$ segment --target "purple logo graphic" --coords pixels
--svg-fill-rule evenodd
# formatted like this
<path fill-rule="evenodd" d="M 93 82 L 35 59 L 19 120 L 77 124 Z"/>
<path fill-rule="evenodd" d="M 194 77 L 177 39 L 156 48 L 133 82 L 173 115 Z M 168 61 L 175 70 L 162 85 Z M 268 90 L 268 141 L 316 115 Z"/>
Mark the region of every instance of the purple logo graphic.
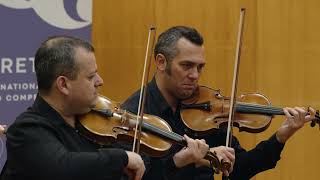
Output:
<path fill-rule="evenodd" d="M 3 0 L 0 3 L 4 6 L 15 9 L 28 9 L 30 8 L 34 10 L 39 17 L 50 25 L 64 29 L 76 29 L 84 27 L 91 24 L 92 14 L 92 0 L 77 0 L 79 1 L 71 0 L 66 1 L 62 0 Z"/>

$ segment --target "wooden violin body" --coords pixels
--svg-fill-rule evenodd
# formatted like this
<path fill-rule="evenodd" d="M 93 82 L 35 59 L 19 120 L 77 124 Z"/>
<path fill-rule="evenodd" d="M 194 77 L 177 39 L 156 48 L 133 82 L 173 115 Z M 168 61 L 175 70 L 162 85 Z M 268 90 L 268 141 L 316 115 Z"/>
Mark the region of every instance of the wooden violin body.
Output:
<path fill-rule="evenodd" d="M 188 128 L 200 133 L 206 133 L 223 126 L 227 125 L 229 113 L 230 102 L 230 98 L 221 95 L 219 91 L 203 86 L 199 86 L 197 90 L 193 96 L 183 102 L 180 113 L 182 120 Z M 266 130 L 269 126 L 274 115 L 284 115 L 282 108 L 273 107 L 268 99 L 263 95 L 255 93 L 244 94 L 237 98 L 235 105 L 235 112 L 233 126 L 238 127 L 240 131 L 244 131 L 252 133 L 258 133 Z M 319 123 L 319 116 L 316 115 L 317 119 L 313 122 Z"/>
<path fill-rule="evenodd" d="M 78 127 L 85 136 L 91 140 L 99 144 L 107 144 L 112 142 L 119 141 L 132 142 L 134 137 L 134 129 L 136 122 L 136 115 L 133 114 L 127 111 L 120 110 L 120 103 L 114 102 L 107 98 L 99 95 L 97 106 L 93 109 L 97 109 L 103 110 L 107 109 L 122 116 L 120 118 L 115 116 L 109 117 L 98 111 L 94 110 L 80 117 Z M 163 156 L 170 149 L 172 144 L 163 138 L 158 135 L 152 133 L 142 132 L 141 135 L 141 147 L 143 152 L 149 155 L 157 157 Z M 145 124 L 150 124 L 154 126 L 162 129 L 169 132 L 172 131 L 170 126 L 163 120 L 155 116 L 150 115 L 146 115 L 142 118 Z"/>

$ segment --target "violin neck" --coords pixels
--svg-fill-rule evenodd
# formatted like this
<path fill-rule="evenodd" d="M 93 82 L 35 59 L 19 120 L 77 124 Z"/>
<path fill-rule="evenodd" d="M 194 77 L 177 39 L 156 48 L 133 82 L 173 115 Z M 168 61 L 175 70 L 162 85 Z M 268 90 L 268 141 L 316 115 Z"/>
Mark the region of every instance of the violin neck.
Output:
<path fill-rule="evenodd" d="M 161 137 L 171 141 L 179 144 L 184 146 L 186 145 L 186 141 L 184 140 L 183 136 L 180 135 L 176 133 L 162 129 L 147 122 L 143 122 L 142 128 L 145 130 L 146 130 Z"/>
<path fill-rule="evenodd" d="M 284 115 L 283 109 L 281 108 L 275 107 L 268 105 L 263 105 L 247 103 L 239 102 L 237 103 L 236 104 L 236 112 L 243 113 L 256 114 L 271 115 L 269 116 L 276 115 Z"/>
<path fill-rule="evenodd" d="M 184 146 L 188 145 L 187 144 L 183 137 L 180 135 L 173 132 L 162 129 L 147 122 L 143 121 L 142 128 L 154 134 L 166 139 Z M 125 119 L 127 118 L 122 115 L 117 113 L 113 113 L 111 110 L 107 109 L 91 109 L 94 111 L 104 115 L 107 117 L 113 117 L 120 120 Z M 128 118 L 130 119 L 127 119 L 135 124 L 137 121 L 134 119 Z"/>

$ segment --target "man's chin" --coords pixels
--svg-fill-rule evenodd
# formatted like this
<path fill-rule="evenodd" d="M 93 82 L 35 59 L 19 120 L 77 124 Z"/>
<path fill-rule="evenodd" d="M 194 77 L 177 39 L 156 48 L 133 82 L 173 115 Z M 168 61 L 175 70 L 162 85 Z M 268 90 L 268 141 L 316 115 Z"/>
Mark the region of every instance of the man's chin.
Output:
<path fill-rule="evenodd" d="M 94 108 L 98 103 L 99 102 L 98 95 L 97 97 L 93 99 L 91 104 L 90 108 Z"/>
<path fill-rule="evenodd" d="M 81 110 L 81 112 L 78 112 L 77 115 L 84 115 L 90 112 L 91 110 L 91 108 L 89 108 Z"/>
<path fill-rule="evenodd" d="M 187 99 L 191 97 L 193 93 L 193 91 L 189 90 L 191 91 L 185 91 L 181 92 L 179 96 L 180 96 L 180 99 L 183 100 Z"/>

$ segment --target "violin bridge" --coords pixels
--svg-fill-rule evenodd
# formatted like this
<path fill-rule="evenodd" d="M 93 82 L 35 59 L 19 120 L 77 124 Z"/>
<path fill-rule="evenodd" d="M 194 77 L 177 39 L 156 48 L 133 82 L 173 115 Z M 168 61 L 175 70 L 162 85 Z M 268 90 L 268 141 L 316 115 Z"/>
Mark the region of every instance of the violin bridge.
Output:
<path fill-rule="evenodd" d="M 112 128 L 113 132 L 114 132 L 118 134 L 127 134 L 129 130 L 129 128 L 127 127 L 120 126 L 116 126 Z"/>
<path fill-rule="evenodd" d="M 228 113 L 220 113 L 222 114 L 217 114 L 210 116 L 205 119 L 205 121 L 210 122 L 208 121 L 213 121 L 214 123 L 218 123 L 219 119 L 218 121 L 219 118 L 226 119 L 224 118 L 228 117 Z"/>

